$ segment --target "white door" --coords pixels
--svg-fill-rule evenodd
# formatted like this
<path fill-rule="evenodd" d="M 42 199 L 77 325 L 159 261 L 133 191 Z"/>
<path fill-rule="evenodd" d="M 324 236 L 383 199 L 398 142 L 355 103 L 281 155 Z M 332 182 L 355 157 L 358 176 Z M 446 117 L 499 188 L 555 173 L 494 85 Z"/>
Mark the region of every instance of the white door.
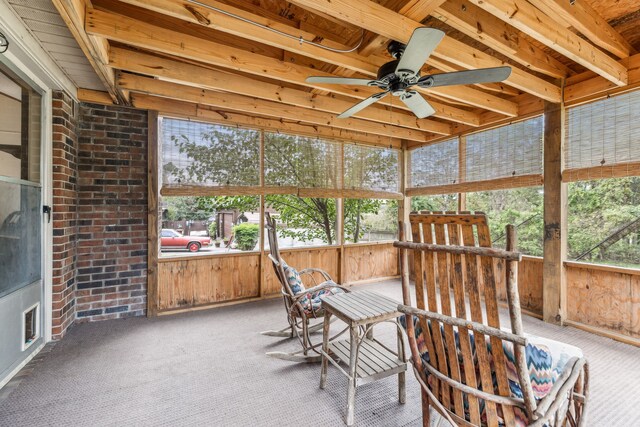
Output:
<path fill-rule="evenodd" d="M 43 241 L 43 216 L 41 174 L 42 130 L 42 95 L 0 62 L 0 387 L 12 373 L 38 349 L 43 341 L 43 259 L 42 255 Z"/>

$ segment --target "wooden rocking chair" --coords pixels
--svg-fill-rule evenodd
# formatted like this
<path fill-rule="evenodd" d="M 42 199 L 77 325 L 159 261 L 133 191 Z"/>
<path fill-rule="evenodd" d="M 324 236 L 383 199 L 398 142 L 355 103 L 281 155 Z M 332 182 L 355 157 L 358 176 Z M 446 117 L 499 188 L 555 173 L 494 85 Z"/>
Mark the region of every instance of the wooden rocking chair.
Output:
<path fill-rule="evenodd" d="M 281 330 L 275 331 L 263 331 L 263 335 L 289 338 L 298 337 L 303 350 L 291 353 L 279 352 L 268 352 L 267 355 L 289 361 L 313 363 L 321 361 L 320 347 L 322 343 L 321 339 L 314 345 L 309 337 L 311 333 L 321 330 L 323 326 L 324 312 L 321 306 L 320 296 L 331 293 L 351 291 L 335 283 L 328 273 L 320 269 L 314 268 L 307 268 L 298 272 L 283 261 L 279 252 L 275 219 L 266 213 L 266 223 L 270 252 L 269 257 L 272 262 L 275 273 L 282 287 L 281 291 L 283 298 L 289 326 Z M 319 320 L 311 325 L 311 320 Z M 336 335 L 343 333 L 346 329 Z"/>
<path fill-rule="evenodd" d="M 410 223 L 413 242 L 396 242 L 402 253 L 403 304 L 398 309 L 404 313 L 414 369 L 422 389 L 423 425 L 428 426 L 431 406 L 454 426 L 584 426 L 586 422 L 586 407 L 588 395 L 588 365 L 580 349 L 566 344 L 525 334 L 523 328 L 517 282 L 517 267 L 522 255 L 514 251 L 516 244 L 514 226 L 507 226 L 507 250 L 493 249 L 485 214 L 433 213 L 410 214 Z M 501 329 L 496 285 L 499 262 L 504 262 L 510 329 Z M 417 308 L 410 307 L 407 249 L 413 250 L 415 266 L 415 288 Z"/>

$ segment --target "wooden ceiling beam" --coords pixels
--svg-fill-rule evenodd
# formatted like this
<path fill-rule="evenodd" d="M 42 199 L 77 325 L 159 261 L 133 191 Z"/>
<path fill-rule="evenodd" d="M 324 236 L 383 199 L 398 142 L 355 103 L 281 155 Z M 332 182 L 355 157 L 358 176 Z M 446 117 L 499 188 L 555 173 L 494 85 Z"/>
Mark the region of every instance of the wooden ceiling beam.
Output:
<path fill-rule="evenodd" d="M 392 11 L 370 0 L 290 0 L 290 2 L 312 10 L 318 10 L 335 16 L 340 19 L 347 20 L 368 30 L 376 32 L 384 37 L 406 43 L 415 29 L 423 25 L 419 22 Z M 443 59 L 457 65 L 470 69 L 501 66 L 505 65 L 502 61 L 452 38 L 446 36 L 433 53 L 434 57 Z M 559 102 L 561 98 L 561 88 L 556 85 L 517 68 L 513 68 L 511 75 L 505 82 L 521 90 L 535 95 L 552 102 Z"/>
<path fill-rule="evenodd" d="M 441 5 L 447 0 L 409 0 L 405 5 L 398 10 L 398 13 L 416 21 L 421 22 L 429 16 Z M 376 33 L 368 42 L 358 50 L 363 55 L 368 56 L 384 47 L 390 39 Z"/>
<path fill-rule="evenodd" d="M 476 5 L 565 56 L 592 71 L 604 77 L 619 86 L 627 85 L 627 68 L 576 34 L 556 23 L 554 19 L 544 13 L 525 0 L 468 0 Z"/>
<path fill-rule="evenodd" d="M 126 104 L 127 100 L 125 96 L 116 89 L 115 82 L 115 78 L 113 70 L 108 65 L 108 52 L 109 46 L 107 41 L 103 39 L 89 35 L 84 31 L 85 12 L 86 8 L 91 6 L 90 0 L 52 0 L 54 5 L 80 47 L 87 59 L 113 100 L 121 104 Z"/>
<path fill-rule="evenodd" d="M 640 54 L 636 54 L 620 61 L 628 68 L 628 75 L 629 77 L 627 86 L 620 87 L 606 79 L 590 71 L 577 75 L 567 80 L 564 92 L 564 102 L 568 105 L 574 105 L 605 97 L 622 91 L 626 91 L 640 88 Z"/>
<path fill-rule="evenodd" d="M 393 126 L 388 124 L 376 123 L 356 118 L 338 119 L 334 114 L 287 105 L 278 102 L 268 101 L 242 95 L 227 93 L 223 93 L 135 75 L 127 75 L 125 79 L 121 79 L 122 87 L 134 92 L 164 97 L 180 101 L 195 103 L 229 111 L 234 111 L 244 114 L 262 116 L 355 131 L 422 142 L 426 141 L 431 135 L 425 132 Z"/>
<path fill-rule="evenodd" d="M 314 75 L 334 76 L 333 74 L 322 72 L 249 52 L 176 32 L 112 13 L 93 9 L 87 12 L 86 30 L 90 33 L 99 34 L 110 39 L 134 46 L 226 68 L 272 78 L 307 87 L 326 89 L 328 86 L 305 82 L 307 76 Z M 477 116 L 462 109 L 453 109 L 443 104 L 431 103 L 436 110 L 435 117 L 451 120 L 453 116 L 466 123 L 475 124 Z M 365 98 L 379 91 L 367 87 L 355 88 L 332 84 L 331 92 L 360 99 Z M 394 103 L 394 108 L 408 110 L 405 106 Z M 391 105 L 391 101 L 383 100 L 382 104 Z M 148 64 L 152 69 L 154 64 Z"/>
<path fill-rule="evenodd" d="M 354 101 L 333 96 L 316 95 L 300 90 L 284 87 L 280 85 L 256 80 L 244 76 L 211 69 L 200 65 L 192 64 L 137 51 L 115 47 L 111 49 L 110 63 L 114 68 L 157 77 L 183 84 L 214 90 L 234 93 L 309 109 L 333 113 L 341 113 L 352 106 Z M 402 110 L 390 114 L 388 110 L 382 106 L 375 105 L 361 111 L 356 117 L 371 121 L 440 134 L 449 134 L 451 128 L 449 124 L 427 119 L 417 119 L 413 113 Z M 123 87 L 128 86 L 129 74 L 124 74 L 118 77 L 118 84 Z"/>
<path fill-rule="evenodd" d="M 563 22 L 574 28 L 596 45 L 613 54 L 620 58 L 627 58 L 634 50 L 630 43 L 626 40 L 596 11 L 586 1 L 578 1 L 572 2 L 565 0 L 539 0 L 535 2 L 535 6 L 548 16 L 558 17 Z"/>
<path fill-rule="evenodd" d="M 402 147 L 402 140 L 348 130 L 340 129 L 289 121 L 283 119 L 279 120 L 252 116 L 220 110 L 202 105 L 187 102 L 183 102 L 155 96 L 133 93 L 131 97 L 132 103 L 135 108 L 157 111 L 161 114 L 180 118 L 195 119 L 230 126 L 243 126 L 279 132 L 283 132 L 308 136 L 316 136 L 349 141 L 372 145 L 397 148 Z"/>
<path fill-rule="evenodd" d="M 434 17 L 500 53 L 534 71 L 558 78 L 567 77 L 571 72 L 569 68 L 553 57 L 532 43 L 530 39 L 519 31 L 493 15 L 476 6 L 467 0 L 448 0 L 432 13 Z"/>
<path fill-rule="evenodd" d="M 387 60 L 380 57 L 366 58 L 355 53 L 338 53 L 290 38 L 212 10 L 187 3 L 180 0 L 123 0 L 127 3 L 188 22 L 197 24 L 282 49 L 294 53 L 339 66 L 375 78 L 378 70 Z M 419 88 L 419 91 L 425 94 L 434 93 L 449 99 L 510 116 L 517 116 L 517 106 L 509 101 L 469 87 L 442 87 L 430 89 Z M 206 3 L 224 11 L 278 30 L 288 34 L 295 32 L 306 39 L 313 39 L 315 35 L 281 24 L 213 0 Z M 324 41 L 328 46 L 341 49 L 346 47 L 329 41 Z M 331 90 L 331 86 L 324 86 L 319 89 Z"/>

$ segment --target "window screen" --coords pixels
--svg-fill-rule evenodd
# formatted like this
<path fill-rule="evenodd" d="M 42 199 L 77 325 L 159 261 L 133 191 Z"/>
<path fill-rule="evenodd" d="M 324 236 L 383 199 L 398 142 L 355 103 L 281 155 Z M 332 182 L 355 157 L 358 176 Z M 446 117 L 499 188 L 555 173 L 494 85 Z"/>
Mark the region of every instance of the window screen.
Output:
<path fill-rule="evenodd" d="M 410 152 L 410 173 L 409 177 L 410 187 L 427 187 L 454 184 L 458 182 L 459 174 L 459 167 L 458 138 L 451 139 L 435 144 L 422 147 Z"/>
<path fill-rule="evenodd" d="M 543 116 L 489 130 L 468 135 L 466 139 L 466 173 L 465 182 L 482 181 L 513 177 L 534 176 L 530 185 L 539 185 L 542 173 L 543 127 Z"/>
<path fill-rule="evenodd" d="M 338 189 L 338 178 L 341 174 L 340 143 L 316 138 L 265 132 L 264 136 L 265 168 L 265 186 L 275 187 L 282 186 L 292 186 L 304 188 Z"/>
<path fill-rule="evenodd" d="M 235 186 L 259 186 L 259 170 L 260 132 L 258 131 L 176 119 L 163 118 L 160 126 L 162 146 L 161 163 L 162 185 Z"/>
<path fill-rule="evenodd" d="M 344 189 L 356 189 L 376 191 L 399 192 L 399 154 L 397 150 L 385 148 L 348 144 L 344 146 Z"/>
<path fill-rule="evenodd" d="M 640 161 L 640 91 L 635 91 L 568 109 L 566 120 L 565 169 L 590 169 L 581 174 L 575 174 L 568 180 L 638 175 L 640 171 L 636 168 L 625 169 L 624 164 Z M 623 166 L 611 169 L 615 165 Z"/>

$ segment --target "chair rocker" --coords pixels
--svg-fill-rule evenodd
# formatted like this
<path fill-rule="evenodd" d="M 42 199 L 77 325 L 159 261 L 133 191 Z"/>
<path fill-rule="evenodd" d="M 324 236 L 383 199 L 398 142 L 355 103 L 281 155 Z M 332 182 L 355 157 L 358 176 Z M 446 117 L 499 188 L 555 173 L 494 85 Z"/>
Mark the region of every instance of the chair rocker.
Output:
<path fill-rule="evenodd" d="M 415 373 L 422 390 L 423 425 L 429 426 L 430 406 L 454 426 L 585 426 L 589 387 L 588 364 L 580 349 L 573 346 L 524 333 L 517 282 L 517 268 L 522 255 L 516 251 L 515 228 L 507 225 L 507 250 L 493 248 L 485 215 L 481 213 L 430 213 L 410 214 L 410 224 L 413 242 L 396 242 L 402 253 L 403 304 L 398 307 L 403 314 Z M 501 329 L 498 305 L 498 274 L 504 274 L 510 327 Z M 408 248 L 414 252 L 416 306 L 412 307 L 409 289 Z"/>
<path fill-rule="evenodd" d="M 309 336 L 314 332 L 322 330 L 324 315 L 324 311 L 321 306 L 320 296 L 333 293 L 350 291 L 334 282 L 328 273 L 320 269 L 314 268 L 307 268 L 298 272 L 284 261 L 279 252 L 277 237 L 276 221 L 266 212 L 266 223 L 270 252 L 269 257 L 272 262 L 275 274 L 281 285 L 281 291 L 289 325 L 281 330 L 263 331 L 261 335 L 289 338 L 297 337 L 303 349 L 293 353 L 279 352 L 271 352 L 265 353 L 269 356 L 289 361 L 313 363 L 321 361 L 320 347 L 322 343 L 322 339 L 314 344 Z M 336 335 L 340 335 L 343 331 Z"/>

